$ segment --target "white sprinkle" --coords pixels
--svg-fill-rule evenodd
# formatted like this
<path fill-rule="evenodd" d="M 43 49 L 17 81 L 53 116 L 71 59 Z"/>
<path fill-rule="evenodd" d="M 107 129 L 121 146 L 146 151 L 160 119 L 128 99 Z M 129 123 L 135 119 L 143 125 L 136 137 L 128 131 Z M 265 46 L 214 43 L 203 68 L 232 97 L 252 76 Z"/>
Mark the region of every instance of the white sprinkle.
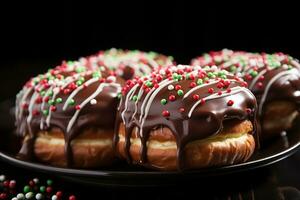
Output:
<path fill-rule="evenodd" d="M 48 83 L 49 84 L 51 85 L 55 82 L 53 80 L 49 80 Z"/>
<path fill-rule="evenodd" d="M 53 195 L 51 198 L 51 200 L 57 200 L 58 199 L 56 195 Z"/>
<path fill-rule="evenodd" d="M 0 180 L 1 182 L 5 180 L 6 179 L 5 175 L 0 175 Z"/>
<path fill-rule="evenodd" d="M 53 89 L 53 93 L 59 93 L 60 91 L 61 90 L 57 87 Z"/>
<path fill-rule="evenodd" d="M 25 194 L 25 198 L 28 199 L 32 198 L 34 196 L 33 192 L 29 192 Z"/>
<path fill-rule="evenodd" d="M 38 178 L 34 178 L 33 180 L 35 184 L 38 184 L 39 183 L 39 179 Z"/>
<path fill-rule="evenodd" d="M 283 70 L 284 69 L 288 69 L 288 65 L 287 64 L 283 64 L 285 65 L 282 65 Z"/>
<path fill-rule="evenodd" d="M 161 69 L 160 71 L 159 69 L 159 73 L 162 75 L 165 75 L 166 74 L 165 70 Z"/>
<path fill-rule="evenodd" d="M 96 99 L 92 99 L 90 102 L 91 105 L 93 105 L 97 104 L 97 100 Z"/>
<path fill-rule="evenodd" d="M 19 200 L 15 197 L 13 197 L 12 200 Z"/>
<path fill-rule="evenodd" d="M 219 68 L 215 65 L 213 65 L 212 67 L 211 65 L 211 70 L 215 70 L 214 71 L 218 69 Z"/>
<path fill-rule="evenodd" d="M 43 197 L 41 193 L 37 193 L 35 197 L 37 200 L 39 200 L 43 198 Z"/>
<path fill-rule="evenodd" d="M 103 66 L 101 66 L 100 69 L 101 71 L 105 71 L 105 67 Z"/>
<path fill-rule="evenodd" d="M 169 85 L 168 88 L 168 90 L 173 90 L 174 88 L 174 86 L 173 85 Z"/>
<path fill-rule="evenodd" d="M 23 193 L 19 193 L 18 195 L 17 193 L 17 199 L 20 200 L 24 199 L 24 197 L 25 197 Z"/>

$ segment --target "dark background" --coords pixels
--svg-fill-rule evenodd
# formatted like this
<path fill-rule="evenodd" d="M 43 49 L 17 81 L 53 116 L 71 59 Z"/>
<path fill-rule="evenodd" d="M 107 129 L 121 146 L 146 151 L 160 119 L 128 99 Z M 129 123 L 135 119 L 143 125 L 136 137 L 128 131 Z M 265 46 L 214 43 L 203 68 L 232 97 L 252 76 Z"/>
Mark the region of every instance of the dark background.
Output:
<path fill-rule="evenodd" d="M 271 52 L 280 51 L 288 53 L 295 57 L 300 57 L 299 44 L 299 17 L 298 6 L 284 1 L 279 3 L 271 2 L 264 5 L 260 2 L 246 1 L 229 4 L 228 2 L 221 4 L 215 1 L 201 1 L 196 4 L 183 1 L 167 3 L 163 1 L 142 1 L 138 2 L 120 1 L 105 1 L 87 2 L 61 1 L 57 3 L 50 1 L 31 2 L 27 1 L 20 2 L 13 0 L 0 7 L 0 17 L 1 23 L 0 34 L 1 62 L 0 66 L 2 78 L 0 80 L 1 99 L 14 96 L 28 78 L 55 66 L 65 59 L 69 60 L 94 53 L 102 49 L 107 49 L 112 47 L 130 49 L 138 49 L 146 51 L 152 50 L 169 55 L 173 55 L 178 63 L 189 63 L 190 59 L 207 51 L 214 50 L 219 50 L 226 47 L 236 50 L 260 51 Z"/>

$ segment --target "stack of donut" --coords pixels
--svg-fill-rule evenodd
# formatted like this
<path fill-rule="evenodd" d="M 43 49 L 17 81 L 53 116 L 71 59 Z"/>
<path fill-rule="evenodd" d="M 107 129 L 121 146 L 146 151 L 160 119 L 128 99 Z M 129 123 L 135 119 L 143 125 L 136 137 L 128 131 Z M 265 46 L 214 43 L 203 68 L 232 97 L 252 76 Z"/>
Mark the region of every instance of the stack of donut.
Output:
<path fill-rule="evenodd" d="M 258 114 L 272 112 L 283 112 L 294 120 L 297 106 L 297 87 L 300 87 L 298 67 L 297 61 L 283 54 L 264 55 L 225 50 L 200 57 L 193 60 L 191 65 L 175 65 L 172 57 L 150 52 L 132 51 L 116 49 L 111 49 L 71 62 L 65 62 L 43 74 L 30 79 L 16 97 L 16 120 L 17 132 L 22 141 L 18 155 L 20 159 L 34 159 L 55 166 L 77 168 L 94 168 L 112 165 L 115 160 L 122 159 L 134 164 L 157 170 L 181 170 L 228 165 L 243 162 L 249 159 L 258 146 L 259 125 L 257 121 Z M 289 100 L 286 105 L 274 92 L 280 89 L 280 96 Z M 275 117 L 265 114 L 265 119 L 271 123 Z"/>
<path fill-rule="evenodd" d="M 248 87 L 256 97 L 259 105 L 258 110 L 258 114 L 260 118 L 262 133 L 261 138 L 266 139 L 271 138 L 286 130 L 290 129 L 292 125 L 299 113 L 300 103 L 300 65 L 297 60 L 285 54 L 281 53 L 270 54 L 262 53 L 262 54 L 237 51 L 236 52 L 226 49 L 216 52 L 211 52 L 192 60 L 191 64 L 196 65 L 207 66 L 205 65 L 213 66 L 215 65 L 222 69 L 225 69 L 242 78 L 248 83 Z"/>

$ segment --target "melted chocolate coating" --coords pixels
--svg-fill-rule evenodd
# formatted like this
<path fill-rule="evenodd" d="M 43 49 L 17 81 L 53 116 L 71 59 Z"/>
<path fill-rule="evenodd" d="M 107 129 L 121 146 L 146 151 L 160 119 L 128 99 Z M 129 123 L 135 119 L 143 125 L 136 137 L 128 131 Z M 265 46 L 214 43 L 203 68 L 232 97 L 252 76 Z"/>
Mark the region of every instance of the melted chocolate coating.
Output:
<path fill-rule="evenodd" d="M 259 107 L 259 115 L 263 117 L 264 111 L 264 107 L 270 102 L 278 100 L 285 100 L 296 104 L 299 109 L 300 107 L 300 63 L 295 59 L 282 53 L 268 54 L 263 53 L 261 54 L 244 52 L 240 51 L 235 52 L 230 50 L 225 49 L 217 52 L 211 52 L 202 56 L 192 60 L 192 65 L 199 65 L 203 66 L 208 65 L 216 65 L 221 68 L 228 70 L 242 78 L 248 83 L 249 89 L 253 92 L 257 99 Z"/>
<path fill-rule="evenodd" d="M 254 127 L 254 133 L 256 128 L 256 100 L 252 93 L 244 87 L 245 82 L 224 72 L 218 77 L 219 70 L 210 68 L 206 69 L 202 69 L 197 67 L 184 66 L 180 65 L 176 67 L 171 67 L 153 74 L 145 80 L 142 78 L 127 82 L 127 86 L 124 87 L 116 125 L 116 131 L 114 145 L 118 143 L 118 132 L 120 123 L 125 124 L 125 149 L 127 161 L 131 162 L 129 150 L 130 146 L 130 139 L 133 128 L 138 127 L 142 147 L 140 161 L 142 165 L 147 165 L 147 148 L 146 143 L 149 137 L 150 131 L 161 127 L 168 127 L 175 136 L 177 145 L 178 169 L 185 169 L 184 163 L 183 148 L 190 142 L 206 138 L 217 134 L 221 132 L 223 128 L 223 121 L 232 119 L 245 120 L 250 119 Z M 201 85 L 199 79 L 204 80 Z M 207 75 L 211 75 L 210 79 Z M 198 81 L 198 85 L 194 84 Z"/>
<path fill-rule="evenodd" d="M 16 120 L 17 132 L 22 138 L 29 137 L 24 140 L 18 156 L 23 159 L 32 159 L 34 155 L 33 151 L 36 134 L 41 131 L 49 131 L 54 127 L 61 129 L 64 134 L 65 146 L 65 152 L 68 166 L 72 166 L 72 148 L 70 148 L 71 141 L 86 128 L 91 127 L 102 129 L 112 130 L 115 122 L 116 108 L 119 101 L 117 96 L 120 92 L 122 80 L 110 75 L 109 70 L 105 68 L 98 69 L 97 71 L 92 71 L 86 68 L 81 72 L 82 69 L 77 66 L 70 66 L 67 65 L 58 67 L 43 75 L 41 75 L 29 81 L 17 97 L 16 104 Z"/>

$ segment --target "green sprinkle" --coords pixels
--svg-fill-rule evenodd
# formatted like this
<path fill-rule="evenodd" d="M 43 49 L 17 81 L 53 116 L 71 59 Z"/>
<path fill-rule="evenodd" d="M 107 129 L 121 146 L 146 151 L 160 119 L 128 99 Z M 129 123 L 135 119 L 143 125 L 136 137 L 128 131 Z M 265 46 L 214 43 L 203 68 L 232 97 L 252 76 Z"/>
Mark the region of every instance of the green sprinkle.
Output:
<path fill-rule="evenodd" d="M 231 72 L 235 72 L 237 68 L 236 66 L 231 66 L 230 69 Z"/>
<path fill-rule="evenodd" d="M 47 92 L 47 96 L 52 96 L 53 95 L 53 91 L 51 90 Z"/>
<path fill-rule="evenodd" d="M 250 75 L 253 77 L 257 76 L 258 72 L 256 71 L 252 71 L 251 70 Z"/>
<path fill-rule="evenodd" d="M 50 179 L 47 180 L 47 185 L 51 186 L 53 183 L 54 182 Z"/>
<path fill-rule="evenodd" d="M 79 80 L 80 81 L 84 82 L 85 80 L 85 78 L 84 77 L 80 77 Z"/>
<path fill-rule="evenodd" d="M 97 78 L 101 77 L 101 72 L 99 71 L 95 71 L 97 72 L 94 72 L 92 76 L 94 77 L 92 78 Z"/>
<path fill-rule="evenodd" d="M 83 72 L 87 69 L 86 68 L 82 66 L 78 66 L 76 69 L 76 72 L 79 73 Z"/>
<path fill-rule="evenodd" d="M 25 185 L 23 189 L 24 193 L 28 193 L 30 191 L 30 187 L 31 186 Z"/>
<path fill-rule="evenodd" d="M 67 65 L 73 65 L 74 62 L 73 61 L 69 61 L 68 60 Z"/>
<path fill-rule="evenodd" d="M 197 81 L 197 85 L 202 85 L 203 84 L 203 80 L 202 79 L 198 79 Z"/>
<path fill-rule="evenodd" d="M 148 87 L 152 87 L 153 85 L 154 84 L 150 81 L 148 81 L 144 84 Z"/>
<path fill-rule="evenodd" d="M 56 103 L 61 103 L 62 102 L 62 98 L 57 98 L 56 101 Z"/>
<path fill-rule="evenodd" d="M 205 76 L 204 81 L 208 81 L 209 79 L 210 78 L 206 77 Z"/>
<path fill-rule="evenodd" d="M 178 80 L 178 74 L 177 73 L 173 73 L 172 77 L 174 81 L 175 80 Z"/>
<path fill-rule="evenodd" d="M 161 104 L 164 105 L 168 102 L 167 101 L 166 99 L 161 99 Z"/>
<path fill-rule="evenodd" d="M 207 75 L 209 78 L 215 78 L 215 76 L 212 72 L 208 72 Z"/>
<path fill-rule="evenodd" d="M 180 80 L 182 80 L 182 75 L 178 75 L 177 78 L 178 82 Z"/>
<path fill-rule="evenodd" d="M 177 93 L 180 97 L 181 96 L 184 94 L 183 90 L 178 90 Z"/>
<path fill-rule="evenodd" d="M 76 82 L 77 87 L 78 86 L 82 85 L 83 82 L 79 80 L 77 81 Z"/>
<path fill-rule="evenodd" d="M 54 103 L 54 100 L 50 99 L 48 102 L 49 105 L 54 105 L 55 101 Z"/>
<path fill-rule="evenodd" d="M 75 103 L 74 99 L 71 99 L 68 101 L 68 105 L 75 105 Z"/>
<path fill-rule="evenodd" d="M 49 112 L 48 110 L 43 110 L 42 113 L 43 111 L 43 115 L 48 116 Z"/>
<path fill-rule="evenodd" d="M 46 191 L 46 187 L 44 186 L 40 186 L 40 192 L 44 193 Z"/>
<path fill-rule="evenodd" d="M 117 97 L 119 98 L 117 99 L 121 99 L 122 95 L 122 93 L 118 93 Z"/>
<path fill-rule="evenodd" d="M 227 79 L 227 77 L 224 73 L 224 75 L 221 75 L 220 78 L 225 79 Z"/>
<path fill-rule="evenodd" d="M 42 96 L 45 96 L 46 92 L 44 90 L 40 92 L 41 97 Z"/>
<path fill-rule="evenodd" d="M 132 98 L 132 100 L 136 102 L 138 99 L 137 95 L 134 95 Z"/>

